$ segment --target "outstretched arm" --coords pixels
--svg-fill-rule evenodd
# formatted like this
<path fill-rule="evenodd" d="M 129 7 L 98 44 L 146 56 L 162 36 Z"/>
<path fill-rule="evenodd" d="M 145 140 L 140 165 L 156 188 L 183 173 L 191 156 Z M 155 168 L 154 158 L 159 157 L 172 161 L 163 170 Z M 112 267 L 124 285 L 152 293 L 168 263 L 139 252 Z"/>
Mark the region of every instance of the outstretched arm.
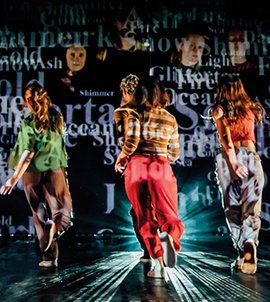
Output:
<path fill-rule="evenodd" d="M 227 155 L 229 162 L 231 165 L 233 170 L 239 178 L 243 179 L 244 178 L 248 176 L 248 170 L 245 166 L 238 162 L 233 142 L 231 138 L 231 134 L 230 129 L 228 123 L 226 119 L 223 115 L 223 111 L 221 109 L 217 109 L 214 113 L 213 115 L 217 129 L 218 134 L 219 136 L 220 142 Z"/>
<path fill-rule="evenodd" d="M 22 154 L 18 164 L 17 168 L 12 176 L 7 180 L 5 184 L 3 184 L 0 190 L 0 194 L 6 195 L 11 193 L 14 187 L 22 176 L 28 167 L 34 155 L 34 152 L 31 152 L 27 150 L 25 150 Z"/>

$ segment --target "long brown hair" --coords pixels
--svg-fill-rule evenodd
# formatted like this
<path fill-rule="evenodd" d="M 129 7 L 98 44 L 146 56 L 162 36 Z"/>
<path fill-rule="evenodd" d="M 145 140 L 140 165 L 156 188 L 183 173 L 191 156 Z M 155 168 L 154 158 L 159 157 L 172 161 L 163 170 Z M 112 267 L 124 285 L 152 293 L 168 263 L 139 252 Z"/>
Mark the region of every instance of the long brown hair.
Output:
<path fill-rule="evenodd" d="M 140 106 L 141 108 L 146 107 L 155 108 L 159 107 L 160 108 L 164 108 L 168 106 L 170 102 L 170 98 L 162 82 L 159 81 L 159 79 L 153 76 L 146 76 L 148 77 L 144 78 L 138 86 L 134 94 L 134 96 L 133 103 L 137 105 L 135 107 L 139 108 Z"/>
<path fill-rule="evenodd" d="M 64 123 L 62 114 L 57 111 L 54 106 L 50 98 L 47 93 L 38 81 L 33 81 L 26 86 L 24 94 L 25 103 L 35 117 L 37 121 L 37 129 L 41 131 L 44 130 L 50 130 L 55 131 L 62 134 Z"/>
<path fill-rule="evenodd" d="M 217 93 L 214 104 L 213 109 L 213 113 L 218 107 L 222 107 L 225 112 L 225 115 L 229 124 L 234 124 L 243 118 L 247 117 L 249 110 L 252 111 L 255 117 L 256 123 L 261 123 L 263 120 L 263 118 L 266 114 L 265 110 L 261 104 L 251 99 L 245 90 L 244 86 L 241 79 L 237 75 L 231 74 L 222 74 L 217 85 Z"/>

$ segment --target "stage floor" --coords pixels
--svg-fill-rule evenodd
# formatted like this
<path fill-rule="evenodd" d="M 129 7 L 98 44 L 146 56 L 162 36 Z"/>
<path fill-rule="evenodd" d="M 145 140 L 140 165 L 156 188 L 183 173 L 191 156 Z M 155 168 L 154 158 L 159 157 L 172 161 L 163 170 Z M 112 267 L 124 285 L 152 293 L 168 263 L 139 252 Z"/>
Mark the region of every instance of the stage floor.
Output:
<path fill-rule="evenodd" d="M 37 266 L 40 260 L 38 250 L 34 241 L 12 241 L 7 244 L 0 245 L 0 301 L 34 301 L 51 302 L 68 301 L 123 302 L 173 302 L 177 301 L 198 302 L 223 301 L 230 302 L 234 301 L 270 302 L 270 254 L 268 244 L 261 245 L 258 252 L 259 259 L 257 275 L 245 275 L 230 269 L 230 263 L 234 260 L 234 256 L 230 241 L 217 239 L 217 242 L 210 246 L 191 243 L 183 243 L 183 250 L 179 253 L 177 266 L 173 269 L 168 269 L 169 282 L 165 283 L 162 279 L 147 278 L 146 273 L 149 269 L 149 264 L 140 263 L 139 259 L 142 254 L 140 250 L 136 247 L 121 249 L 117 244 L 114 249 L 111 243 L 108 248 L 104 242 L 98 243 L 77 242 L 71 243 L 64 242 L 61 246 L 59 264 L 58 268 L 52 269 L 42 269 Z"/>

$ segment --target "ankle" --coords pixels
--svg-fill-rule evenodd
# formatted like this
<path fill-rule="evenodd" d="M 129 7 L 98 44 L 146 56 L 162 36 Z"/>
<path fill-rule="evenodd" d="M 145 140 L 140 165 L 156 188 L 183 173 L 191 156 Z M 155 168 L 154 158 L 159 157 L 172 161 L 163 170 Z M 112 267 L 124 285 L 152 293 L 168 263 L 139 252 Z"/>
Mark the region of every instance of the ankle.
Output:
<path fill-rule="evenodd" d="M 165 268 L 164 261 L 163 262 L 163 257 L 159 257 L 154 259 L 153 258 L 154 262 L 155 268 L 160 270 Z"/>
<path fill-rule="evenodd" d="M 152 278 L 156 278 L 167 279 L 167 273 L 165 267 L 161 268 L 152 267 L 152 268 L 149 272 L 148 270 L 147 276 Z"/>

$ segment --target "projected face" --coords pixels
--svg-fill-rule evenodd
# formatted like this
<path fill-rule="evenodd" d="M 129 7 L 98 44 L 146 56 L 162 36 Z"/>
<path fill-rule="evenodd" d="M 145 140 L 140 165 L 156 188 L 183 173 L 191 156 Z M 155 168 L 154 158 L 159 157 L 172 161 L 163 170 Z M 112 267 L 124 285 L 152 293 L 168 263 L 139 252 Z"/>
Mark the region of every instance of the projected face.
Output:
<path fill-rule="evenodd" d="M 246 52 L 250 45 L 246 38 L 246 36 L 245 31 L 239 30 L 233 30 L 228 33 L 228 41 L 227 39 L 228 44 L 229 54 L 231 58 L 233 58 L 237 64 L 239 62 L 236 60 L 240 60 L 239 64 L 240 62 L 241 64 L 246 55 Z M 241 59 L 242 57 L 242 61 Z"/>
<path fill-rule="evenodd" d="M 179 46 L 179 52 L 181 57 L 180 59 L 181 63 L 185 66 L 193 67 L 198 64 L 201 64 L 202 56 L 205 45 L 205 40 L 204 36 L 196 34 L 190 34 L 190 35 L 182 39 L 182 41 Z"/>
<path fill-rule="evenodd" d="M 128 51 L 136 47 L 136 34 L 133 30 L 131 25 L 130 25 L 128 21 L 123 22 L 119 21 L 117 21 L 115 25 L 117 29 L 117 31 L 120 41 L 121 46 L 120 47 L 121 50 L 125 50 Z"/>
<path fill-rule="evenodd" d="M 74 46 L 69 47 L 66 52 L 66 59 L 68 68 L 71 73 L 80 71 L 85 65 L 86 59 L 86 51 L 84 47 L 82 46 L 78 46 L 72 45 Z"/>

